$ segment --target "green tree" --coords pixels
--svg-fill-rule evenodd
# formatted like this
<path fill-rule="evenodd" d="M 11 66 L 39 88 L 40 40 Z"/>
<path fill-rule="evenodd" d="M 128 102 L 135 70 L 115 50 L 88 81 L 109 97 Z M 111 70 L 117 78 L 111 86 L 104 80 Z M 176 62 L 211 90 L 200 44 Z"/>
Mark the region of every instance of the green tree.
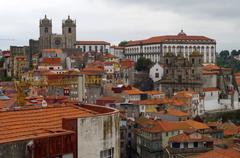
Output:
<path fill-rule="evenodd" d="M 153 64 L 153 62 L 149 59 L 143 58 L 145 57 L 140 57 L 137 61 L 136 66 L 135 64 L 135 68 L 138 72 L 139 71 L 149 72 L 150 69 Z"/>
<path fill-rule="evenodd" d="M 117 45 L 120 46 L 126 46 L 128 43 L 128 41 L 124 41 L 126 40 L 122 41 Z"/>
<path fill-rule="evenodd" d="M 233 56 L 239 55 L 239 51 L 235 50 L 232 50 L 231 53 L 232 57 Z"/>
<path fill-rule="evenodd" d="M 221 51 L 219 55 L 220 55 L 221 58 L 226 59 L 230 54 L 228 50 L 225 50 Z"/>

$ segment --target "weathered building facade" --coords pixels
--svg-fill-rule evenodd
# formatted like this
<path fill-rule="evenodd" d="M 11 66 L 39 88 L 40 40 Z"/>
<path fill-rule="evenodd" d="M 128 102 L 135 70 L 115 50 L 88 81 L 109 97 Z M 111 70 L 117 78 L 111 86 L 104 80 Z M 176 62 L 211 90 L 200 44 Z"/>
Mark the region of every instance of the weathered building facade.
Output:
<path fill-rule="evenodd" d="M 76 43 L 76 21 L 72 20 L 69 15 L 67 19 L 62 21 L 62 34 L 53 34 L 52 31 L 52 20 L 48 19 L 46 15 L 45 15 L 44 19 L 42 19 L 40 20 L 39 29 L 40 33 L 39 42 L 39 47 L 41 51 L 41 49 L 56 48 L 60 49 L 63 48 L 74 48 L 74 44 Z"/>
<path fill-rule="evenodd" d="M 0 129 L 1 134 L 0 139 L 0 158 L 41 158 L 45 157 L 52 158 L 97 158 L 95 157 L 104 158 L 120 158 L 120 124 L 119 111 L 111 108 L 101 107 L 93 105 L 82 105 L 79 107 L 72 104 L 70 105 L 61 105 L 45 107 L 39 107 L 23 109 L 20 109 L 16 111 L 4 111 L 0 112 L 0 119 L 4 128 Z"/>
<path fill-rule="evenodd" d="M 161 80 L 160 81 L 160 90 L 165 92 L 167 96 L 173 96 L 175 92 L 181 91 L 184 90 L 190 90 L 198 92 L 200 92 L 202 88 L 202 55 L 198 52 L 194 52 L 189 55 L 189 59 L 181 55 L 176 55 L 173 53 L 168 53 L 164 56 L 165 58 L 163 62 L 164 68 L 164 74 Z"/>

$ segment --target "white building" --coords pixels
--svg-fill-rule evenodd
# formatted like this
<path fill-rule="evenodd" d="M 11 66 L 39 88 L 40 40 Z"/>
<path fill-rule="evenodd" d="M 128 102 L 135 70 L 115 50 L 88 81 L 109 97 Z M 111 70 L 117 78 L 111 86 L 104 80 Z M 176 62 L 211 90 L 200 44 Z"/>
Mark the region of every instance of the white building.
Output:
<path fill-rule="evenodd" d="M 207 87 L 209 88 L 203 88 L 204 96 L 204 107 L 205 111 L 217 110 L 222 109 L 224 108 L 223 104 L 222 107 L 219 103 L 219 96 L 220 90 L 217 88 L 211 87 Z"/>
<path fill-rule="evenodd" d="M 110 49 L 110 43 L 103 41 L 77 41 L 75 45 L 75 49 L 76 48 L 80 49 L 81 52 L 94 52 L 105 53 L 109 53 Z"/>
<path fill-rule="evenodd" d="M 215 63 L 216 45 L 216 41 L 213 39 L 203 36 L 193 36 L 191 35 L 189 36 L 182 31 L 177 35 L 157 36 L 142 40 L 133 41 L 129 41 L 125 48 L 125 53 L 126 57 L 132 59 L 132 60 L 137 61 L 140 56 L 150 59 L 154 62 L 158 62 L 162 59 L 160 58 L 166 54 L 164 53 L 172 52 L 176 54 L 181 53 L 185 56 L 183 57 L 187 57 L 194 51 L 199 51 L 203 56 L 203 62 L 206 63 Z"/>
<path fill-rule="evenodd" d="M 110 49 L 110 53 L 116 57 L 121 58 L 119 59 L 123 59 L 125 57 L 124 52 L 125 48 L 120 46 L 111 46 Z"/>
<path fill-rule="evenodd" d="M 159 63 L 155 63 L 153 67 L 151 68 L 149 72 L 149 76 L 154 82 L 158 81 L 162 78 L 163 74 L 163 68 Z"/>

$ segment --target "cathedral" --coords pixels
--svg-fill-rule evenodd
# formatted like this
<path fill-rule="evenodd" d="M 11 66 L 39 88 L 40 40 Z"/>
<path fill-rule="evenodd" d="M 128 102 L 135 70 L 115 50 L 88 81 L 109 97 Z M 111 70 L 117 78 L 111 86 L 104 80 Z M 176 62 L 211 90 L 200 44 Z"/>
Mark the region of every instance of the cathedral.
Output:
<path fill-rule="evenodd" d="M 48 48 L 54 49 L 73 48 L 74 48 L 74 44 L 76 43 L 76 21 L 72 20 L 69 15 L 67 19 L 62 21 L 62 34 L 56 34 L 52 32 L 52 20 L 48 19 L 46 15 L 45 15 L 44 19 L 42 19 L 40 20 L 39 29 L 40 33 L 39 42 L 39 49 L 50 49 Z"/>

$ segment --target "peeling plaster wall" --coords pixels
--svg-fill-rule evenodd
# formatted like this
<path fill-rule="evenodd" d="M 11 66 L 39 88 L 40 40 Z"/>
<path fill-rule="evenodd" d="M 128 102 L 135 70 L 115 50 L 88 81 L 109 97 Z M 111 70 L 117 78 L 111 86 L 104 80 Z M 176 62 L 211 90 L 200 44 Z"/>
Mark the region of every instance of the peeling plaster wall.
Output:
<path fill-rule="evenodd" d="M 96 117 L 78 118 L 77 122 L 78 126 L 77 128 L 78 138 L 78 158 L 96 158 L 96 157 L 100 158 L 100 152 L 103 150 L 114 148 L 114 158 L 120 158 L 120 124 L 119 113 L 114 113 L 116 114 L 101 116 Z"/>

